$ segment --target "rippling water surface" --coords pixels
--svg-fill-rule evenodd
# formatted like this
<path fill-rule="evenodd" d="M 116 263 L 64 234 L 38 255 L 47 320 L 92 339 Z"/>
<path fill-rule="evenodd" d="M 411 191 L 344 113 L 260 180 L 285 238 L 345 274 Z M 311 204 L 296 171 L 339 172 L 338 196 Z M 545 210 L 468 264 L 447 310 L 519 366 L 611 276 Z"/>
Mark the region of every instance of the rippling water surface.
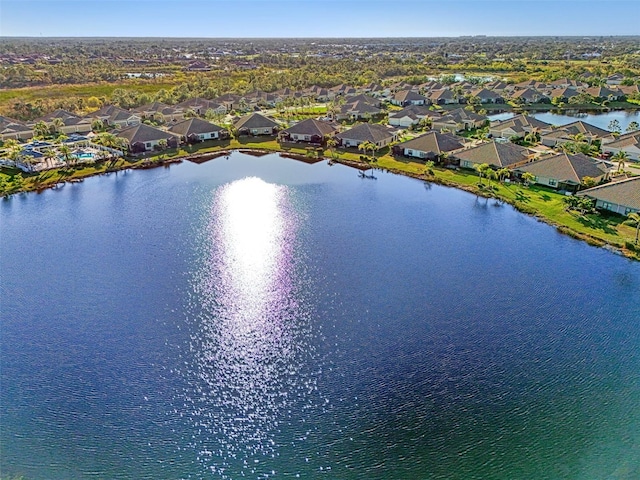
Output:
<path fill-rule="evenodd" d="M 37 194 L 15 196 L 1 202 L 0 473 L 32 479 L 155 478 L 578 479 L 640 479 L 640 265 L 558 234 L 554 229 L 499 204 L 462 192 L 378 172 L 376 180 L 361 180 L 354 171 L 342 166 L 309 165 L 273 155 L 258 158 L 237 154 L 200 165 L 186 163 L 167 169 L 113 174 Z"/>

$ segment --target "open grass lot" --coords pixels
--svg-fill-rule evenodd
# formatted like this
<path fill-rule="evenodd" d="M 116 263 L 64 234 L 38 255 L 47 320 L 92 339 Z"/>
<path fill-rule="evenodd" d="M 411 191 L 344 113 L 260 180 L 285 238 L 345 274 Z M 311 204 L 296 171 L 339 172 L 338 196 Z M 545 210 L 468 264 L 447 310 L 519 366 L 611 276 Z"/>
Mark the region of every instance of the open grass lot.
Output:
<path fill-rule="evenodd" d="M 345 161 L 355 166 L 373 166 L 395 173 L 408 175 L 424 180 L 464 189 L 482 196 L 488 196 L 511 204 L 521 211 L 533 215 L 550 224 L 556 226 L 565 233 L 598 245 L 608 244 L 622 249 L 626 242 L 633 243 L 635 236 L 635 228 L 623 224 L 624 218 L 616 215 L 596 214 L 581 215 L 566 210 L 563 200 L 565 196 L 547 188 L 536 186 L 526 187 L 516 183 L 481 182 L 474 171 L 434 167 L 433 175 L 425 174 L 424 164 L 400 157 L 392 157 L 386 147 L 378 153 L 374 162 L 368 163 L 361 160 L 362 153 L 355 149 L 317 152 L 327 158 L 333 158 L 338 161 Z M 270 152 L 284 152 L 303 156 L 316 155 L 315 150 L 309 149 L 303 144 L 279 144 L 275 137 L 241 137 L 237 139 L 212 141 L 151 154 L 137 158 L 103 162 L 88 166 L 78 166 L 42 172 L 38 174 L 25 174 L 16 169 L 0 169 L 0 194 L 5 195 L 25 191 L 33 191 L 53 186 L 61 182 L 78 181 L 85 177 L 123 169 L 147 167 L 177 160 L 192 155 L 211 153 L 239 149 L 249 149 Z M 640 252 L 625 251 L 627 255 L 640 259 Z"/>

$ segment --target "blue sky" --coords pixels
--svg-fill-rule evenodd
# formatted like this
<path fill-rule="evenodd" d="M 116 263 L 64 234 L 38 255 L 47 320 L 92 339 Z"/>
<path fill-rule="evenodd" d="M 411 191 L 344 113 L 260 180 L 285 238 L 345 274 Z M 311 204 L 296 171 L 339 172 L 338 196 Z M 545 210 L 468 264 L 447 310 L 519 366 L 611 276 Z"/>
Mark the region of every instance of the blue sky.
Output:
<path fill-rule="evenodd" d="M 128 0 L 0 0 L 0 36 L 125 36 L 156 37 L 359 37 L 497 35 L 505 36 L 524 35 L 640 35 L 640 0 L 480 0 L 470 1 L 446 0 Z"/>

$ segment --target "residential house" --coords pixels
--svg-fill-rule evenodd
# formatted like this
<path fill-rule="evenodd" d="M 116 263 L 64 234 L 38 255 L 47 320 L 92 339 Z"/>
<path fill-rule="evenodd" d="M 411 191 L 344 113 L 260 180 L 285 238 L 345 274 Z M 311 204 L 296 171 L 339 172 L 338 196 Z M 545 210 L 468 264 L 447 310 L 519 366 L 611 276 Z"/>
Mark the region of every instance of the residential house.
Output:
<path fill-rule="evenodd" d="M 445 105 L 458 103 L 458 100 L 454 93 L 448 88 L 437 90 L 433 90 L 427 93 L 427 97 L 430 103 L 438 105 Z"/>
<path fill-rule="evenodd" d="M 527 115 L 518 115 L 518 116 L 505 120 L 492 122 L 489 129 L 489 134 L 495 138 L 510 139 L 514 137 L 522 138 L 532 132 L 546 132 L 551 131 L 552 125 Z"/>
<path fill-rule="evenodd" d="M 224 128 L 196 117 L 193 117 L 173 125 L 167 130 L 170 132 L 180 136 L 182 141 L 189 143 L 196 143 L 208 140 L 214 140 L 222 138 L 226 136 L 228 132 Z"/>
<path fill-rule="evenodd" d="M 175 105 L 175 108 L 180 109 L 184 112 L 186 112 L 190 110 L 199 116 L 203 116 L 210 110 L 217 114 L 225 114 L 227 110 L 226 106 L 220 103 L 199 97 L 195 97 L 186 100 Z"/>
<path fill-rule="evenodd" d="M 469 149 L 456 152 L 456 156 L 460 161 L 460 167 L 472 169 L 477 165 L 485 163 L 496 169 L 503 168 L 513 168 L 529 161 L 534 157 L 531 151 L 518 145 L 510 143 L 500 143 L 492 141 Z"/>
<path fill-rule="evenodd" d="M 541 143 L 546 146 L 550 147 L 554 147 L 563 143 L 576 141 L 578 137 L 589 143 L 599 140 L 604 144 L 614 140 L 615 138 L 612 133 L 582 121 L 576 121 L 549 131 L 541 133 Z"/>
<path fill-rule="evenodd" d="M 31 127 L 41 121 L 49 125 L 57 123 L 55 119 L 59 119 L 62 123 L 62 125 L 58 127 L 60 133 L 67 135 L 74 133 L 88 133 L 92 131 L 91 123 L 92 123 L 90 119 L 81 117 L 65 110 L 58 109 L 53 112 L 26 124 Z"/>
<path fill-rule="evenodd" d="M 542 158 L 526 164 L 514 168 L 514 173 L 519 176 L 526 172 L 535 175 L 534 183 L 566 191 L 576 191 L 587 176 L 599 182 L 606 178 L 608 171 L 602 162 L 593 159 L 581 153 L 574 155 L 563 152 Z"/>
<path fill-rule="evenodd" d="M 381 148 L 396 140 L 397 138 L 397 130 L 388 127 L 383 125 L 377 124 L 362 123 L 350 129 L 336 135 L 342 147 L 358 147 L 361 143 L 370 142 Z"/>
<path fill-rule="evenodd" d="M 478 88 L 470 91 L 470 95 L 474 97 L 478 98 L 481 104 L 500 104 L 505 103 L 504 98 L 499 94 L 493 91 L 489 90 L 485 88 Z"/>
<path fill-rule="evenodd" d="M 280 132 L 279 138 L 284 141 L 295 142 L 322 143 L 325 136 L 329 136 L 334 135 L 337 131 L 337 127 L 329 123 L 314 119 L 306 119 Z"/>
<path fill-rule="evenodd" d="M 602 151 L 605 153 L 615 154 L 621 151 L 625 152 L 630 160 L 640 161 L 640 131 L 636 131 L 621 136 L 609 143 L 602 145 Z"/>
<path fill-rule="evenodd" d="M 223 95 L 222 95 L 213 99 L 213 102 L 224 106 L 227 112 L 229 112 L 240 108 L 240 101 L 242 97 L 238 95 L 228 93 Z"/>
<path fill-rule="evenodd" d="M 394 112 L 390 112 L 388 119 L 388 124 L 395 127 L 402 127 L 406 128 L 410 126 L 419 124 L 421 120 L 428 117 L 433 120 L 438 119 L 442 116 L 438 113 L 430 110 L 425 106 L 419 106 L 411 105 L 399 111 Z"/>
<path fill-rule="evenodd" d="M 402 106 L 415 105 L 424 105 L 429 102 L 428 98 L 412 90 L 400 90 L 394 94 L 390 101 L 394 105 Z"/>
<path fill-rule="evenodd" d="M 354 102 L 351 102 L 341 106 L 335 114 L 336 120 L 357 120 L 362 119 L 367 120 L 382 114 L 383 113 L 382 109 L 378 108 L 369 101 L 361 99 Z"/>
<path fill-rule="evenodd" d="M 439 118 L 434 118 L 432 124 L 432 128 L 436 130 L 447 130 L 453 132 L 457 132 L 470 129 L 483 127 L 487 121 L 487 117 L 463 108 L 458 108 L 445 113 Z"/>
<path fill-rule="evenodd" d="M 565 87 L 563 88 L 555 88 L 547 92 L 547 96 L 554 102 L 558 102 L 567 103 L 569 99 L 580 94 L 576 89 L 572 88 Z"/>
<path fill-rule="evenodd" d="M 549 97 L 546 96 L 539 91 L 531 88 L 527 88 L 525 89 L 517 90 L 511 94 L 511 100 L 518 102 L 525 103 L 541 103 L 550 101 Z"/>
<path fill-rule="evenodd" d="M 280 125 L 275 121 L 258 113 L 252 113 L 242 117 L 235 121 L 233 125 L 238 131 L 240 135 L 276 135 Z"/>
<path fill-rule="evenodd" d="M 610 75 L 605 79 L 605 83 L 608 85 L 621 85 L 624 79 L 625 78 L 623 74 L 619 73 L 615 73 L 611 75 Z"/>
<path fill-rule="evenodd" d="M 618 101 L 624 99 L 624 94 L 618 90 L 614 90 L 604 87 L 594 86 L 596 87 L 587 88 L 584 92 L 600 101 L 606 101 L 604 100 L 613 101 Z"/>
<path fill-rule="evenodd" d="M 635 176 L 627 179 L 598 186 L 579 192 L 577 195 L 590 198 L 596 200 L 596 208 L 613 212 L 623 215 L 640 211 L 640 176 Z"/>
<path fill-rule="evenodd" d="M 441 156 L 464 148 L 464 141 L 461 137 L 448 133 L 441 133 L 434 130 L 420 136 L 398 144 L 393 147 L 394 154 L 410 157 L 428 160 L 435 160 Z"/>
<path fill-rule="evenodd" d="M 19 121 L 4 116 L 0 116 L 0 139 L 3 141 L 9 139 L 13 139 L 21 141 L 25 141 L 31 139 L 33 136 L 33 128 Z"/>
<path fill-rule="evenodd" d="M 91 121 L 100 120 L 105 126 L 123 128 L 140 124 L 141 122 L 141 117 L 129 111 L 113 105 L 106 105 L 96 111 L 92 112 L 84 117 Z"/>
<path fill-rule="evenodd" d="M 182 120 L 184 112 L 182 109 L 170 106 L 161 102 L 152 102 L 152 103 L 140 106 L 132 110 L 137 114 L 140 115 L 142 119 L 160 123 L 167 123 Z"/>
<path fill-rule="evenodd" d="M 138 125 L 125 128 L 117 132 L 116 136 L 125 139 L 129 146 L 129 150 L 133 153 L 140 153 L 153 150 L 159 148 L 163 141 L 167 143 L 167 146 L 173 148 L 177 147 L 179 140 L 179 136 L 173 133 L 168 132 L 142 123 Z"/>

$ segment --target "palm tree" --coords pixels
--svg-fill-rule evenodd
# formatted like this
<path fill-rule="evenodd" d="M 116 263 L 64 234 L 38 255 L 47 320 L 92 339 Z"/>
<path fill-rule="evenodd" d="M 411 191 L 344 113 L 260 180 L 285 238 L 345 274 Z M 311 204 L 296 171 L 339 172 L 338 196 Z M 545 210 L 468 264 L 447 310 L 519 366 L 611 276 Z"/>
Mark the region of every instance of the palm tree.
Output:
<path fill-rule="evenodd" d="M 640 232 L 640 213 L 637 212 L 628 214 L 628 220 L 632 225 L 636 227 L 635 245 L 639 244 L 638 243 Z"/>
<path fill-rule="evenodd" d="M 336 148 L 338 144 L 338 141 L 334 137 L 330 137 L 326 139 L 326 145 L 330 152 L 332 158 L 336 158 Z"/>
<path fill-rule="evenodd" d="M 536 176 L 529 172 L 526 172 L 522 174 L 522 177 L 521 177 L 525 184 L 525 186 L 529 186 L 535 181 L 536 177 Z"/>
<path fill-rule="evenodd" d="M 54 118 L 51 122 L 49 128 L 51 133 L 55 135 L 61 133 L 62 129 L 65 125 L 63 120 L 60 118 Z"/>
<path fill-rule="evenodd" d="M 611 158 L 618 162 L 618 166 L 617 171 L 619 172 L 624 170 L 626 160 L 629 158 L 627 153 L 621 150 L 620 150 Z"/>
<path fill-rule="evenodd" d="M 73 156 L 70 154 L 72 153 L 71 149 L 68 145 L 62 144 L 62 145 L 58 147 L 58 149 L 59 153 L 63 155 L 65 162 L 67 165 L 71 165 L 72 163 Z"/>
<path fill-rule="evenodd" d="M 17 163 L 21 159 L 22 155 L 23 148 L 17 140 L 13 139 L 9 139 L 4 142 L 4 147 L 8 157 L 12 162 Z"/>
<path fill-rule="evenodd" d="M 50 130 L 48 125 L 43 121 L 40 121 L 35 124 L 33 128 L 34 136 L 36 137 L 43 138 L 47 137 L 50 133 Z"/>
<path fill-rule="evenodd" d="M 481 186 L 483 184 L 482 179 L 483 177 L 491 167 L 486 163 L 481 163 L 483 164 L 476 164 L 475 163 L 474 168 L 478 173 L 480 180 L 480 182 Z"/>
<path fill-rule="evenodd" d="M 498 169 L 496 173 L 499 181 L 501 182 L 505 179 L 509 177 L 511 172 L 508 168 L 500 168 L 502 169 Z"/>

